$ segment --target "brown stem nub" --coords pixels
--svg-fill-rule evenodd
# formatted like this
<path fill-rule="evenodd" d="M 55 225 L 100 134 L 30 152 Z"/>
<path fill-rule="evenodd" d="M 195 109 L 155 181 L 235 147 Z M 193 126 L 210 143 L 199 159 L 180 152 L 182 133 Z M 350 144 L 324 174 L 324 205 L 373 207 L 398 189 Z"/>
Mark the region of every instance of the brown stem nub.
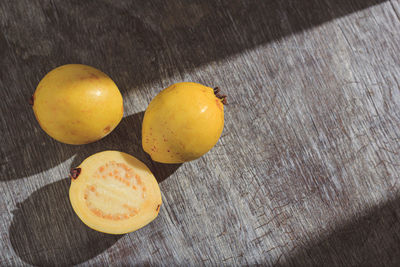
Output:
<path fill-rule="evenodd" d="M 29 100 L 29 103 L 32 107 L 34 103 L 34 97 L 33 94 Z"/>
<path fill-rule="evenodd" d="M 81 168 L 74 168 L 70 170 L 70 175 L 71 179 L 75 180 L 76 179 L 77 179 L 81 172 Z"/>
<path fill-rule="evenodd" d="M 217 98 L 219 98 L 224 105 L 227 105 L 227 96 L 225 95 L 221 95 L 220 93 L 220 89 L 219 87 L 215 87 L 214 89 L 214 93 Z"/>
<path fill-rule="evenodd" d="M 222 98 L 222 103 L 225 105 L 229 104 L 227 102 L 227 97 L 225 94 Z"/>

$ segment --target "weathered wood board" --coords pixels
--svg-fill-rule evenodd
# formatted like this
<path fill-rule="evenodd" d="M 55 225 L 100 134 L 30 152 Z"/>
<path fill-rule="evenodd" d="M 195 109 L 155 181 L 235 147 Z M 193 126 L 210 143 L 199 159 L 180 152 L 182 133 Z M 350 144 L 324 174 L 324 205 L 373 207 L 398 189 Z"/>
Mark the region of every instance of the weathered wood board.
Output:
<path fill-rule="evenodd" d="M 218 266 L 222 265 L 341 266 L 400 266 L 400 1 L 358 0 L 338 0 L 160 1 L 60 1 L 6 1 L 0 1 L 0 95 L 1 99 L 0 194 L 0 266 L 43 265 L 165 265 Z M 116 149 L 132 154 L 146 163 L 156 175 L 162 191 L 163 203 L 159 217 L 144 229 L 122 236 L 110 236 L 88 229 L 73 213 L 68 200 L 68 170 L 90 155 L 106 149 Z M 53 68 L 65 63 L 83 63 L 99 68 L 114 79 L 124 96 L 125 116 L 118 128 L 101 141 L 86 146 L 68 146 L 50 139 L 38 126 L 28 101 L 40 79 Z M 180 165 L 165 165 L 153 162 L 141 149 L 140 130 L 144 110 L 151 99 L 163 88 L 177 81 L 193 81 L 220 87 L 228 97 L 223 135 L 214 149 L 198 160 Z"/>

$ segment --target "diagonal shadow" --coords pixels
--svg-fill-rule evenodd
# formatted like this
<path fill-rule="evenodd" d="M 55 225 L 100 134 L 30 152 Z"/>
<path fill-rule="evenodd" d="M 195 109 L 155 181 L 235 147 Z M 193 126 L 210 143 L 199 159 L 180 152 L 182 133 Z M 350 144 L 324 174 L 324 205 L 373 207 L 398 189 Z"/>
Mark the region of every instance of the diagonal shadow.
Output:
<path fill-rule="evenodd" d="M 278 266 L 400 266 L 400 197 L 379 206 L 373 208 L 364 215 L 353 219 L 346 224 L 335 229 L 331 234 L 326 237 L 314 239 L 307 247 L 303 248 L 294 255 L 290 257 L 286 263 L 282 263 Z"/>
<path fill-rule="evenodd" d="M 25 262 L 37 266 L 69 266 L 81 263 L 96 256 L 111 246 L 120 239 L 123 235 L 111 235 L 100 233 L 89 228 L 81 222 L 72 209 L 69 200 L 68 194 L 69 182 L 67 178 L 63 180 L 47 185 L 33 193 L 30 197 L 17 206 L 17 210 L 13 211 L 13 219 L 9 231 L 11 244 L 16 254 Z"/>
<path fill-rule="evenodd" d="M 79 63 L 91 65 L 104 71 L 116 82 L 124 96 L 130 90 L 144 90 L 145 85 L 172 75 L 177 72 L 183 73 L 207 63 L 219 60 L 305 29 L 310 28 L 338 17 L 384 2 L 386 0 L 254 0 L 242 1 L 224 0 L 190 1 L 182 0 L 164 1 L 160 0 L 144 1 L 36 1 L 23 0 L 0 2 L 0 9 L 5 10 L 7 15 L 0 18 L 0 58 L 0 97 L 3 101 L 0 107 L 1 117 L 0 181 L 12 180 L 36 174 L 58 165 L 74 155 L 81 148 L 58 143 L 44 134 L 40 129 L 27 102 L 41 78 L 54 67 L 69 63 Z M 142 92 L 138 95 L 145 95 L 150 92 Z"/>

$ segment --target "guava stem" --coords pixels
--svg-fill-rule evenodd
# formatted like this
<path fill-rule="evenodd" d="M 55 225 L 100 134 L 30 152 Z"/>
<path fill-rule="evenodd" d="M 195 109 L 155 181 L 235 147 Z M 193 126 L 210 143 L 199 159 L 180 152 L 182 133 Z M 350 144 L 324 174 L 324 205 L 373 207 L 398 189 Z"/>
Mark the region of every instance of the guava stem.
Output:
<path fill-rule="evenodd" d="M 214 93 L 217 98 L 219 98 L 224 105 L 227 105 L 227 95 L 221 95 L 220 93 L 220 89 L 219 87 L 215 87 L 214 89 Z"/>
<path fill-rule="evenodd" d="M 81 168 L 74 168 L 70 170 L 70 175 L 71 179 L 75 180 L 76 179 L 77 179 L 81 172 Z"/>
<path fill-rule="evenodd" d="M 29 100 L 29 103 L 32 107 L 34 104 L 34 97 L 33 94 Z"/>

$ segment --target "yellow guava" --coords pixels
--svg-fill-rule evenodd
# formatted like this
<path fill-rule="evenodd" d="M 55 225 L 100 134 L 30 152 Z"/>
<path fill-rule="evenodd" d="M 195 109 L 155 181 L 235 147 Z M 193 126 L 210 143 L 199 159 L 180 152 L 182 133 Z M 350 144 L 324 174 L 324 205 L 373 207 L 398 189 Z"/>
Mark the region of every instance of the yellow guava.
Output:
<path fill-rule="evenodd" d="M 92 67 L 78 64 L 68 64 L 56 68 L 49 72 L 39 83 L 31 101 L 35 115 L 41 127 L 48 135 L 61 142 L 76 145 L 90 143 L 99 140 L 108 134 L 118 125 L 122 118 L 123 114 L 123 100 L 120 92 L 115 83 L 104 73 Z"/>
<path fill-rule="evenodd" d="M 180 163 L 193 160 L 198 158 L 210 150 L 217 142 L 223 130 L 224 122 L 224 105 L 226 102 L 226 96 L 219 94 L 219 88 L 214 89 L 197 83 L 187 82 L 174 84 L 160 92 L 151 102 L 145 112 L 142 127 L 142 143 L 144 151 L 148 153 L 154 161 L 165 163 Z"/>

